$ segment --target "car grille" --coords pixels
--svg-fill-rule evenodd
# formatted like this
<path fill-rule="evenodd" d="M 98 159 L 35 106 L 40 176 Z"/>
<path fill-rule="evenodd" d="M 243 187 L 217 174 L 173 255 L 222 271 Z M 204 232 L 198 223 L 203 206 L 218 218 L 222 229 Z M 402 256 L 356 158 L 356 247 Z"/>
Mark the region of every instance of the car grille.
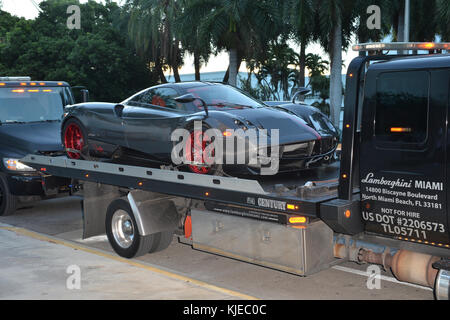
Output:
<path fill-rule="evenodd" d="M 325 137 L 318 141 L 315 142 L 317 142 L 314 148 L 312 156 L 313 155 L 318 155 L 325 154 L 332 151 L 335 147 L 336 146 L 336 142 L 334 138 L 332 137 Z"/>
<path fill-rule="evenodd" d="M 287 145 L 283 146 L 283 150 L 282 157 L 285 158 L 305 158 L 310 156 L 315 144 L 314 140 L 313 142 L 300 143 L 300 144 Z"/>

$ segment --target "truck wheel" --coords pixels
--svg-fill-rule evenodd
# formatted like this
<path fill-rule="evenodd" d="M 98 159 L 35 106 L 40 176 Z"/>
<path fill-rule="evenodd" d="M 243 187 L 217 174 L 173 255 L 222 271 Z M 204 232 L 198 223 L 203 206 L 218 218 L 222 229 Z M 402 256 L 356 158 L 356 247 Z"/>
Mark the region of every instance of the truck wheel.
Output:
<path fill-rule="evenodd" d="M 8 184 L 6 179 L 4 175 L 0 175 L 0 216 L 6 216 L 11 215 L 15 212 L 17 205 L 17 197 L 13 195 L 10 193 Z"/>
<path fill-rule="evenodd" d="M 166 231 L 155 234 L 155 238 L 154 246 L 150 249 L 149 253 L 154 253 L 162 251 L 168 248 L 171 243 L 172 243 L 174 232 L 172 231 Z"/>
<path fill-rule="evenodd" d="M 157 234 L 143 236 L 139 234 L 136 221 L 131 208 L 128 202 L 122 199 L 119 199 L 112 202 L 107 209 L 106 220 L 106 231 L 108 239 L 115 252 L 122 257 L 130 259 L 136 257 L 142 256 L 150 252 L 154 248 L 158 248 L 158 239 Z"/>

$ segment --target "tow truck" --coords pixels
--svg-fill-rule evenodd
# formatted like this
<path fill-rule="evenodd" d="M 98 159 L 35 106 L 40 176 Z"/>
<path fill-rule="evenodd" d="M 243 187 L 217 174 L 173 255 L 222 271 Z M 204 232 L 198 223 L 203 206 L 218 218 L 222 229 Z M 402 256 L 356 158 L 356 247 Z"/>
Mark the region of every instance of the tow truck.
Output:
<path fill-rule="evenodd" d="M 64 155 L 64 149 L 61 145 L 59 134 L 61 120 L 64 113 L 64 107 L 75 103 L 72 89 L 68 83 L 60 81 L 32 81 L 29 76 L 1 76 L 0 81 L 0 216 L 10 215 L 14 213 L 18 205 L 36 200 L 45 199 L 68 194 L 70 190 L 71 179 L 52 176 L 44 172 L 39 172 L 34 169 L 23 164 L 19 160 L 30 152 L 45 155 Z M 82 93 L 84 102 L 88 92 L 84 87 Z"/>
<path fill-rule="evenodd" d="M 84 195 L 83 206 L 84 238 L 105 234 L 116 253 L 122 257 L 131 258 L 162 250 L 168 247 L 174 237 L 196 249 L 303 276 L 307 276 L 344 261 L 377 264 L 391 271 L 398 280 L 434 288 L 436 299 L 449 299 L 450 262 L 449 168 L 450 139 L 448 124 L 449 115 L 450 57 L 450 43 L 372 43 L 353 46 L 361 54 L 351 62 L 347 71 L 341 158 L 339 163 L 302 172 L 297 175 L 250 178 L 200 175 L 161 168 L 148 168 L 111 163 L 30 154 L 20 161 L 42 172 L 78 180 Z M 397 50 L 400 54 L 385 54 Z"/>

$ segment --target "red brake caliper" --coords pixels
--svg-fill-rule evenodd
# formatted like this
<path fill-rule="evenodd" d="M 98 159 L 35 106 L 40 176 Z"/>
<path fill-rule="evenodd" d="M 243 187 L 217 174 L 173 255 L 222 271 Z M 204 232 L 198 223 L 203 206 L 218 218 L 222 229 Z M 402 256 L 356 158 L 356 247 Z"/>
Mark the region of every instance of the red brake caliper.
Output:
<path fill-rule="evenodd" d="M 80 153 L 75 153 L 68 151 L 67 153 L 69 157 L 70 158 L 75 159 L 79 159 L 81 158 L 81 154 L 82 149 L 84 145 L 84 142 L 81 130 L 76 124 L 72 124 L 67 127 L 65 134 L 65 145 L 66 149 L 70 149 L 75 150 L 80 152 Z"/>
<path fill-rule="evenodd" d="M 204 152 L 206 148 L 209 138 L 200 131 L 196 131 L 192 132 L 191 131 L 190 140 L 187 145 L 189 145 L 190 141 L 190 149 L 188 146 L 186 149 L 186 158 L 188 162 L 192 162 L 197 161 L 203 164 L 205 163 L 204 158 Z M 189 165 L 190 170 L 195 173 L 200 174 L 207 174 L 210 172 L 211 168 L 205 166 L 201 166 Z"/>

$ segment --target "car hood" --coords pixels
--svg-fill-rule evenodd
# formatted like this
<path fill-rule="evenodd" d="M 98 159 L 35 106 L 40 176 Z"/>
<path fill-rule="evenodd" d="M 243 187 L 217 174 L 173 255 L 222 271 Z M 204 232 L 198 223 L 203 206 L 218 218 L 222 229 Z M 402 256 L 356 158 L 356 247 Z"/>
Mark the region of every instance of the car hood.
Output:
<path fill-rule="evenodd" d="M 243 109 L 239 109 L 227 110 L 226 112 L 240 120 L 247 120 L 249 121 L 258 127 L 270 130 L 279 130 L 280 143 L 285 144 L 299 142 L 316 140 L 321 138 L 319 134 L 313 129 L 304 123 L 302 120 L 295 116 L 282 111 L 270 108 L 260 108 L 256 109 L 247 108 Z"/>
<path fill-rule="evenodd" d="M 56 122 L 45 122 L 22 124 L 4 124 L 0 125 L 0 149 L 4 149 L 13 150 L 17 153 L 25 155 L 29 153 L 63 151 L 60 132 L 60 121 Z"/>

